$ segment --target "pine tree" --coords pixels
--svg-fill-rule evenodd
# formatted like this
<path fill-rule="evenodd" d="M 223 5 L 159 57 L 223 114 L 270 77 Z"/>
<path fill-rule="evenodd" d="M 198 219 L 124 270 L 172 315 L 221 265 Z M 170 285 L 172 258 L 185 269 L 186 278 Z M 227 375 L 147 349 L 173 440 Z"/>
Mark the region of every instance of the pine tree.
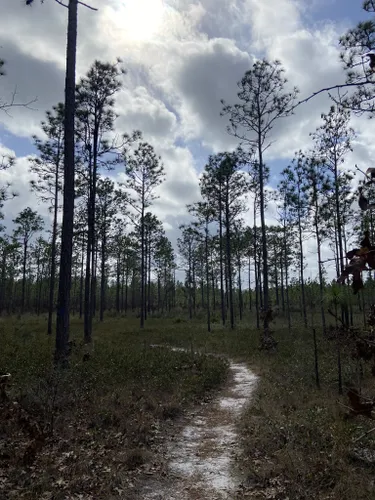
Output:
<path fill-rule="evenodd" d="M 29 247 L 31 239 L 35 233 L 42 230 L 44 225 L 44 221 L 40 215 L 29 207 L 27 207 L 19 213 L 19 214 L 13 221 L 16 227 L 14 231 L 14 238 L 18 240 L 21 244 L 23 249 L 22 268 L 22 285 L 21 306 L 20 311 L 22 315 L 24 313 L 25 305 L 26 279 L 26 273 Z"/>
<path fill-rule="evenodd" d="M 262 238 L 263 278 L 263 292 L 264 326 L 262 344 L 264 348 L 275 347 L 275 342 L 269 333 L 269 310 L 270 306 L 269 299 L 268 266 L 265 214 L 265 168 L 264 155 L 270 144 L 269 136 L 277 120 L 291 114 L 294 101 L 297 94 L 296 87 L 290 92 L 284 92 L 287 81 L 283 76 L 284 71 L 278 61 L 271 63 L 266 60 L 256 61 L 251 70 L 247 71 L 242 79 L 238 84 L 239 89 L 238 96 L 240 102 L 229 106 L 222 101 L 224 106 L 222 114 L 229 116 L 228 132 L 240 140 L 244 148 L 248 153 L 255 152 L 256 156 L 256 164 L 258 168 L 259 198 Z"/>
<path fill-rule="evenodd" d="M 237 152 L 232 153 L 224 152 L 209 157 L 209 161 L 205 168 L 200 182 L 202 197 L 211 205 L 214 210 L 216 220 L 222 221 L 223 226 L 225 227 L 225 248 L 228 286 L 227 288 L 229 303 L 230 322 L 231 328 L 234 328 L 234 311 L 233 288 L 232 282 L 233 276 L 233 271 L 231 251 L 231 234 L 232 226 L 237 217 L 246 210 L 244 196 L 248 193 L 249 187 L 249 182 L 245 173 L 240 169 L 243 166 L 240 154 Z M 219 234 L 220 241 L 223 234 Z M 224 306 L 222 302 L 222 310 Z"/>
<path fill-rule="evenodd" d="M 124 186 L 130 191 L 129 202 L 135 212 L 135 216 L 134 221 L 140 232 L 141 262 L 140 278 L 141 292 L 140 323 L 140 327 L 144 328 L 146 299 L 145 296 L 145 274 L 146 264 L 145 259 L 146 255 L 145 222 L 146 209 L 151 206 L 153 201 L 157 198 L 154 190 L 164 181 L 164 167 L 159 156 L 157 156 L 152 146 L 148 143 L 139 141 L 138 144 L 131 148 L 127 147 L 123 149 L 123 156 L 127 181 Z"/>
<path fill-rule="evenodd" d="M 34 143 L 40 156 L 30 158 L 30 172 L 37 174 L 37 180 L 31 180 L 31 188 L 43 202 L 48 202 L 53 213 L 52 231 L 51 252 L 50 279 L 48 316 L 47 329 L 48 334 L 52 334 L 52 322 L 54 307 L 55 286 L 56 272 L 56 250 L 58 221 L 57 221 L 59 206 L 59 195 L 62 190 L 63 173 L 64 129 L 64 118 L 65 112 L 63 104 L 59 103 L 58 105 L 53 107 L 53 112 L 47 111 L 46 116 L 46 121 L 41 123 L 41 128 L 47 138 L 44 141 L 33 135 Z"/>

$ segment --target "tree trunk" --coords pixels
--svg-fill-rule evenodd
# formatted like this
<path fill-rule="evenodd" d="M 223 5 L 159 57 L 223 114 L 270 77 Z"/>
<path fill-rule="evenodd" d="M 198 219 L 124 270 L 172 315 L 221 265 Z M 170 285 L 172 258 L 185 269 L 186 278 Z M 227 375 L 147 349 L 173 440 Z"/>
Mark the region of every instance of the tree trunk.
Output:
<path fill-rule="evenodd" d="M 67 353 L 69 333 L 70 298 L 71 282 L 72 260 L 73 227 L 74 221 L 74 198 L 75 150 L 75 80 L 76 58 L 78 0 L 69 0 L 68 13 L 68 27 L 66 61 L 65 98 L 64 143 L 64 178 L 63 215 L 61 239 L 61 252 L 57 309 L 56 332 L 56 348 L 55 359 L 59 361 L 64 359 Z"/>
<path fill-rule="evenodd" d="M 145 314 L 145 239 L 144 208 L 144 204 L 142 205 L 141 224 L 141 278 L 140 276 L 141 282 L 141 294 L 140 315 L 140 328 L 142 329 L 144 328 Z"/>
<path fill-rule="evenodd" d="M 151 290 L 152 292 L 151 285 L 151 242 L 149 242 L 148 262 L 148 305 L 147 303 L 148 309 L 148 313 L 150 313 L 152 304 L 151 303 Z"/>
<path fill-rule="evenodd" d="M 84 263 L 85 243 L 85 238 L 83 233 L 82 243 L 81 258 L 80 280 L 79 304 L 79 316 L 80 320 L 82 318 L 83 308 L 83 295 L 84 275 Z"/>
<path fill-rule="evenodd" d="M 105 302 L 106 298 L 106 277 L 105 273 L 106 263 L 106 231 L 105 226 L 102 234 L 101 257 L 101 282 L 100 305 L 100 321 L 102 322 L 104 318 L 104 311 L 106 306 Z"/>
<path fill-rule="evenodd" d="M 315 185 L 314 188 L 315 210 L 314 222 L 316 241 L 317 246 L 318 266 L 319 283 L 320 297 L 320 305 L 323 334 L 327 333 L 326 332 L 326 326 L 324 306 L 324 288 L 322 267 L 321 246 L 321 242 L 318 221 L 318 195 L 317 190 Z"/>
<path fill-rule="evenodd" d="M 25 302 L 26 282 L 26 273 L 27 253 L 27 248 L 28 244 L 26 240 L 24 241 L 23 250 L 22 273 L 22 282 L 21 303 L 21 314 L 25 313 L 24 312 L 25 306 Z"/>
<path fill-rule="evenodd" d="M 208 221 L 206 221 L 205 236 L 205 252 L 206 274 L 206 297 L 207 319 L 207 328 L 209 333 L 211 330 L 211 323 L 210 302 L 210 289 L 209 284 L 210 280 L 209 271 L 209 258 L 208 237 Z"/>
<path fill-rule="evenodd" d="M 307 328 L 307 320 L 306 303 L 305 292 L 304 273 L 304 268 L 303 270 L 304 265 L 303 252 L 302 230 L 300 214 L 299 213 L 298 224 L 299 245 L 300 249 L 300 273 L 302 301 L 302 311 L 304 322 L 305 327 Z"/>
<path fill-rule="evenodd" d="M 232 273 L 231 250 L 231 245 L 230 222 L 230 211 L 228 195 L 229 186 L 226 186 L 225 212 L 226 222 L 225 220 L 226 228 L 226 242 L 227 264 L 228 286 L 229 312 L 230 312 L 230 323 L 231 329 L 234 329 L 234 313 L 233 294 Z"/>
<path fill-rule="evenodd" d="M 84 303 L 84 338 L 85 342 L 89 342 L 90 336 L 90 303 L 91 285 L 90 287 L 91 279 L 91 255 L 93 251 L 91 244 L 92 240 L 89 228 L 88 233 L 86 251 L 86 263 L 85 280 Z M 88 206 L 89 218 L 90 216 L 91 210 Z"/>
<path fill-rule="evenodd" d="M 259 177 L 260 210 L 261 225 L 262 243 L 263 275 L 263 335 L 261 343 L 262 347 L 267 349 L 275 347 L 275 342 L 270 333 L 269 328 L 269 316 L 268 312 L 270 308 L 269 299 L 268 267 L 268 260 L 267 239 L 265 217 L 265 208 L 264 185 L 263 159 L 262 144 L 262 138 L 259 133 L 258 140 Z M 262 127 L 260 123 L 259 129 L 260 131 Z"/>
<path fill-rule="evenodd" d="M 221 200 L 221 196 L 220 194 L 219 205 L 219 248 L 220 270 L 220 276 L 221 298 L 221 308 L 222 324 L 225 325 L 226 319 L 225 301 L 224 290 L 224 272 L 223 251 L 223 247 L 222 243 L 223 239 L 223 230 Z M 220 191 L 221 194 L 221 188 Z"/>
<path fill-rule="evenodd" d="M 241 260 L 239 257 L 238 262 L 238 282 L 239 306 L 239 316 L 241 322 L 243 318 L 243 306 L 242 287 L 241 267 Z"/>
<path fill-rule="evenodd" d="M 248 260 L 248 281 L 249 299 L 249 310 L 252 311 L 252 300 L 251 281 L 251 256 L 249 253 Z"/>
<path fill-rule="evenodd" d="M 120 312 L 120 301 L 121 281 L 121 270 L 120 266 L 121 258 L 118 254 L 117 258 L 116 267 L 116 311 L 118 315 Z"/>
<path fill-rule="evenodd" d="M 283 314 L 285 314 L 285 304 L 284 285 L 284 267 L 282 253 L 281 251 L 280 256 L 280 285 L 281 301 Z"/>
<path fill-rule="evenodd" d="M 47 330 L 47 334 L 50 335 L 52 334 L 52 325 L 54 306 L 55 285 L 56 267 L 56 251 L 57 229 L 58 202 L 58 190 L 59 186 L 58 182 L 59 172 L 59 164 L 57 161 L 56 166 L 55 181 L 54 202 L 54 206 L 53 225 L 52 230 L 51 253 L 50 283 L 49 290 L 48 319 Z"/>

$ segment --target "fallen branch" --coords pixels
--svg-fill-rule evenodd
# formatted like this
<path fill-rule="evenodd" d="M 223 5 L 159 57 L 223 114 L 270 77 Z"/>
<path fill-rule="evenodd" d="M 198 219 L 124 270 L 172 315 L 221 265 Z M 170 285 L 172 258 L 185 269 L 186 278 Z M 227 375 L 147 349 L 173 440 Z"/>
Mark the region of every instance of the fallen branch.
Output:
<path fill-rule="evenodd" d="M 352 442 L 356 443 L 357 442 L 364 437 L 369 434 L 373 432 L 374 430 L 375 432 L 375 427 L 374 427 L 362 434 Z"/>

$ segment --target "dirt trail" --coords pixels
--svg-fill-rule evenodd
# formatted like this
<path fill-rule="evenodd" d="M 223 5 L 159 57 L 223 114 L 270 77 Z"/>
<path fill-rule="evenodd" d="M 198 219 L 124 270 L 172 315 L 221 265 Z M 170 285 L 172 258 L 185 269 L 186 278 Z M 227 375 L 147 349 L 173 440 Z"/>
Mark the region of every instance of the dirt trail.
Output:
<path fill-rule="evenodd" d="M 165 475 L 157 478 L 150 478 L 139 497 L 143 500 L 217 500 L 232 499 L 240 480 L 236 473 L 234 461 L 239 450 L 236 429 L 236 423 L 239 415 L 251 396 L 255 387 L 257 377 L 250 371 L 244 363 L 237 363 L 230 361 L 230 376 L 226 386 L 214 401 L 206 404 L 187 415 L 182 422 L 181 432 L 168 443 L 166 453 L 167 469 Z"/>

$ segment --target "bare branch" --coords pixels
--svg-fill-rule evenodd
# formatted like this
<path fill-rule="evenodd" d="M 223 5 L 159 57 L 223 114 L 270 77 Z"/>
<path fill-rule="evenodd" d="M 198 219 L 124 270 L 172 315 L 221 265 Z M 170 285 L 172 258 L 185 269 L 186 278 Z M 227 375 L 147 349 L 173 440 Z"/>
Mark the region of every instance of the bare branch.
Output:
<path fill-rule="evenodd" d="M 370 84 L 374 84 L 374 82 L 367 79 L 365 81 L 361 82 L 355 82 L 335 85 L 330 87 L 323 88 L 318 91 L 313 93 L 305 99 L 301 100 L 294 105 L 291 109 L 293 110 L 300 105 L 309 101 L 313 98 L 320 94 L 327 92 L 328 93 L 333 90 L 339 90 L 344 88 L 355 87 L 364 86 Z"/>
<path fill-rule="evenodd" d="M 69 8 L 68 5 L 64 4 L 61 0 L 55 0 L 56 2 L 66 8 Z"/>
<path fill-rule="evenodd" d="M 15 102 L 16 97 L 17 93 L 17 87 L 15 87 L 10 100 L 9 102 L 1 102 L 0 100 L 0 110 L 5 112 L 8 116 L 12 116 L 8 113 L 9 108 L 16 107 L 24 107 L 28 109 L 32 109 L 34 108 L 30 108 L 30 105 L 38 100 L 37 97 L 36 97 L 28 102 L 24 103 L 19 103 Z"/>
<path fill-rule="evenodd" d="M 79 0 L 78 0 L 78 4 L 83 6 L 93 11 L 98 11 L 98 9 L 91 6 Z M 66 8 L 69 8 L 69 6 L 65 4 L 60 0 L 55 0 L 58 4 Z"/>
<path fill-rule="evenodd" d="M 78 1 L 78 5 L 79 4 L 86 7 L 87 8 L 94 11 L 98 11 L 98 9 L 91 6 L 81 1 Z"/>

